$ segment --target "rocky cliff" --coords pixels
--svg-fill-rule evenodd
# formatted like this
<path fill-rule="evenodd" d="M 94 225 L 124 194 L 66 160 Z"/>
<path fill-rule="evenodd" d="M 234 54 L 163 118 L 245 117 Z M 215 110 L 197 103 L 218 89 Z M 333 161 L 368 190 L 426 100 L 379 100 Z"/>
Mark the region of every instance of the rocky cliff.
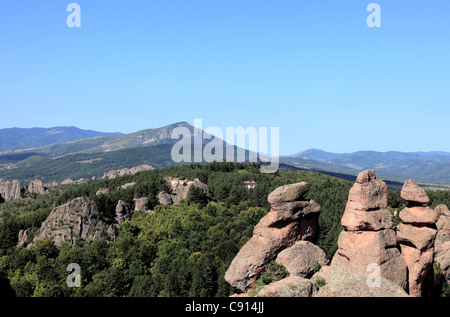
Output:
<path fill-rule="evenodd" d="M 25 191 L 18 180 L 9 181 L 2 179 L 0 179 L 0 196 L 6 201 L 14 200 L 15 199 L 19 199 L 23 197 Z"/>

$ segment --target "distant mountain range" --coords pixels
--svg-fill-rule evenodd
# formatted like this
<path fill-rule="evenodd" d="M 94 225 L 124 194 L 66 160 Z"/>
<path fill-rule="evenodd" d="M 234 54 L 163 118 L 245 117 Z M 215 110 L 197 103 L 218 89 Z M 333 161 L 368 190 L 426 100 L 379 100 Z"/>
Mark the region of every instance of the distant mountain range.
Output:
<path fill-rule="evenodd" d="M 413 178 L 417 181 L 444 184 L 450 184 L 450 153 L 441 151 L 425 152 L 403 152 L 393 151 L 387 152 L 365 151 L 360 151 L 352 153 L 332 153 L 314 149 L 309 149 L 281 159 L 282 162 L 296 166 L 305 166 L 305 162 L 309 163 L 309 168 L 349 174 L 356 174 L 363 170 L 370 169 L 374 169 L 380 177 L 399 180 L 403 180 Z"/>
<path fill-rule="evenodd" d="M 179 122 L 159 128 L 143 130 L 129 134 L 113 133 L 105 133 L 69 127 L 18 129 L 0 129 L 0 147 L 4 152 L 0 154 L 0 178 L 28 181 L 36 178 L 46 182 L 59 181 L 68 178 L 72 179 L 98 177 L 108 171 L 146 164 L 159 168 L 177 164 L 171 159 L 172 146 L 179 141 L 171 139 L 172 131 L 178 127 L 188 128 L 192 134 L 195 128 L 187 122 Z M 325 173 L 349 180 L 353 179 L 361 170 L 374 169 L 380 178 L 400 182 L 412 178 L 421 183 L 442 184 L 450 184 L 450 152 L 386 152 L 362 151 L 351 153 L 332 153 L 314 149 L 310 149 L 291 155 L 280 158 L 281 170 L 306 169 Z M 25 146 L 31 147 L 27 149 L 18 149 Z M 203 141 L 203 146 L 210 141 Z"/>
<path fill-rule="evenodd" d="M 42 147 L 57 143 L 61 143 L 103 136 L 114 136 L 123 134 L 119 132 L 109 133 L 80 129 L 76 127 L 54 127 L 50 128 L 12 128 L 0 129 L 0 152 L 36 148 Z"/>

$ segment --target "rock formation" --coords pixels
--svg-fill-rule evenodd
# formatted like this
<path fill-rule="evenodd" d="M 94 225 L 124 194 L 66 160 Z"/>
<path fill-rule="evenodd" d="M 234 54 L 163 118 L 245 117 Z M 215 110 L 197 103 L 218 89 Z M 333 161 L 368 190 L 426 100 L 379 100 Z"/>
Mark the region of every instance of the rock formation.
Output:
<path fill-rule="evenodd" d="M 108 194 L 110 190 L 107 188 L 101 188 L 96 192 L 96 196 L 98 196 L 104 194 Z"/>
<path fill-rule="evenodd" d="M 271 205 L 271 210 L 256 226 L 253 233 L 253 237 L 243 246 L 232 262 L 225 275 L 225 280 L 234 287 L 242 292 L 248 291 L 259 276 L 266 264 L 275 259 L 280 252 L 292 246 L 298 241 L 315 241 L 317 237 L 317 223 L 320 211 L 320 207 L 315 201 L 304 201 L 303 196 L 309 189 L 309 185 L 304 182 L 296 184 L 281 186 L 269 195 L 268 200 Z"/>
<path fill-rule="evenodd" d="M 115 219 L 114 217 L 115 224 L 119 225 L 122 223 L 131 219 L 131 216 L 129 211 L 125 204 L 122 200 L 119 200 L 116 206 L 115 213 Z"/>
<path fill-rule="evenodd" d="M 62 185 L 66 185 L 74 183 L 75 182 L 71 179 L 66 179 L 62 181 L 61 184 Z"/>
<path fill-rule="evenodd" d="M 341 222 L 344 229 L 341 233 L 338 240 L 338 249 L 335 256 L 355 269 L 361 272 L 366 272 L 369 265 L 379 265 L 381 276 L 395 283 L 405 289 L 407 288 L 407 268 L 398 246 L 395 232 L 392 228 L 392 214 L 386 209 L 387 205 L 388 188 L 385 182 L 376 178 L 374 170 L 367 170 L 358 175 L 356 182 L 350 191 L 347 205 L 343 216 Z"/>
<path fill-rule="evenodd" d="M 28 186 L 28 193 L 43 194 L 44 194 L 48 191 L 47 190 L 43 185 L 42 181 L 38 180 L 34 180 L 30 182 Z"/>
<path fill-rule="evenodd" d="M 173 201 L 171 195 L 165 192 L 160 192 L 158 196 L 159 202 L 162 205 L 173 205 Z"/>
<path fill-rule="evenodd" d="M 28 242 L 28 236 L 29 230 L 20 230 L 19 233 L 18 237 L 18 241 L 17 245 L 18 247 L 23 246 L 25 246 Z"/>
<path fill-rule="evenodd" d="M 23 198 L 24 190 L 18 180 L 9 181 L 2 179 L 0 179 L 0 196 L 6 201 Z"/>
<path fill-rule="evenodd" d="M 144 197 L 140 198 L 134 198 L 135 206 L 134 210 L 139 211 L 149 211 L 150 209 L 150 203 L 148 198 L 146 197 Z"/>
<path fill-rule="evenodd" d="M 177 204 L 182 200 L 187 198 L 188 193 L 191 186 L 195 186 L 199 188 L 207 195 L 209 194 L 209 189 L 207 185 L 203 183 L 198 179 L 194 179 L 194 181 L 182 180 L 176 178 L 168 177 L 164 180 L 166 180 L 168 184 L 170 189 L 170 193 L 162 192 L 159 195 L 160 204 L 168 205 Z"/>
<path fill-rule="evenodd" d="M 401 197 L 409 202 L 407 207 L 399 213 L 400 218 L 403 222 L 398 226 L 397 237 L 401 247 L 401 251 L 408 267 L 409 277 L 409 295 L 414 297 L 431 296 L 433 280 L 434 243 L 437 233 L 436 223 L 439 218 L 439 213 L 429 207 L 430 201 L 425 191 L 421 188 L 412 180 L 407 180 L 404 185 L 401 192 Z"/>
<path fill-rule="evenodd" d="M 437 223 L 437 227 L 438 231 L 435 242 L 435 259 L 437 263 L 439 263 L 441 269 L 446 279 L 447 283 L 450 283 L 450 211 L 446 205 L 440 205 L 435 208 L 435 211 L 439 213 L 440 217 Z"/>
<path fill-rule="evenodd" d="M 103 177 L 101 178 L 106 179 L 113 179 L 119 176 L 128 175 L 132 175 L 138 172 L 147 170 L 151 170 L 155 169 L 151 166 L 147 165 L 142 165 L 130 168 L 126 168 L 118 170 L 112 170 L 108 172 L 104 173 Z"/>
<path fill-rule="evenodd" d="M 108 225 L 102 220 L 100 215 L 94 202 L 85 197 L 79 197 L 61 206 L 54 207 L 47 219 L 42 224 L 38 235 L 32 240 L 34 241 L 50 238 L 56 243 L 54 244 L 58 246 L 65 241 L 70 243 L 74 243 L 78 240 L 83 241 L 91 241 L 104 238 L 111 240 L 115 240 L 115 231 L 114 226 Z"/>
<path fill-rule="evenodd" d="M 117 188 L 118 190 L 125 189 L 132 187 L 137 184 L 134 182 L 130 182 L 132 183 L 127 183 L 122 185 Z"/>
<path fill-rule="evenodd" d="M 406 296 L 407 282 L 407 267 L 399 248 L 395 232 L 392 227 L 392 214 L 386 209 L 387 205 L 388 189 L 386 183 L 376 178 L 375 172 L 371 170 L 360 172 L 354 185 L 351 189 L 345 211 L 341 220 L 344 229 L 341 233 L 338 240 L 338 249 L 332 260 L 330 267 L 325 268 L 318 273 L 325 279 L 327 285 L 319 290 L 316 296 L 322 297 L 333 296 Z M 368 282 L 375 270 L 377 275 L 378 287 Z"/>

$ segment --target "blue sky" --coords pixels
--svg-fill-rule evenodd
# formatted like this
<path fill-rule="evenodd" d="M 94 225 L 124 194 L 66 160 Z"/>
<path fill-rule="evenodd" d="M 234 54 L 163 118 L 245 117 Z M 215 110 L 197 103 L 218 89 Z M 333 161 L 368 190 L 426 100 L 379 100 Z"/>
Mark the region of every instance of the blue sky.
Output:
<path fill-rule="evenodd" d="M 290 154 L 309 148 L 318 148 L 333 152 L 351 152 L 359 150 L 398 151 L 450 150 L 450 2 L 446 0 L 395 1 L 267 0 L 186 0 L 80 1 L 47 0 L 43 1 L 3 0 L 0 9 L 0 128 L 70 126 L 109 132 L 118 131 L 127 133 L 181 121 L 193 123 L 196 118 L 203 119 L 203 127 L 217 126 L 225 131 L 225 127 L 280 127 L 280 154 Z M 381 6 L 381 28 L 369 28 L 366 23 L 367 15 L 366 7 L 373 1 Z M 66 7 L 71 2 L 77 2 L 81 8 L 81 28 L 68 28 Z"/>

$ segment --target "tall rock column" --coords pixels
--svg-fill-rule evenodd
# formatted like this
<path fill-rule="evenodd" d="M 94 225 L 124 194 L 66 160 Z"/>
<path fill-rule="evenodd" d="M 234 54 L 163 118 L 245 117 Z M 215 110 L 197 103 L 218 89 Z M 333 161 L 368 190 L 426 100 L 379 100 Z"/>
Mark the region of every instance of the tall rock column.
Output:
<path fill-rule="evenodd" d="M 433 273 L 434 245 L 437 232 L 436 223 L 440 216 L 438 212 L 430 208 L 430 200 L 425 191 L 421 188 L 412 180 L 407 180 L 404 185 L 401 192 L 401 197 L 408 202 L 407 207 L 401 211 L 399 215 L 403 223 L 398 226 L 397 237 L 401 247 L 401 251 L 409 270 L 409 295 L 414 297 L 431 296 L 433 284 Z"/>
<path fill-rule="evenodd" d="M 255 227 L 252 238 L 243 246 L 232 262 L 225 275 L 225 280 L 234 287 L 242 292 L 247 291 L 257 279 L 267 263 L 275 259 L 280 252 L 293 245 L 298 241 L 315 241 L 318 233 L 316 229 L 320 210 L 320 206 L 312 200 L 308 201 L 304 200 L 303 196 L 309 189 L 309 183 L 300 183 L 289 185 L 279 187 L 269 195 L 268 200 L 271 205 L 271 210 Z"/>
<path fill-rule="evenodd" d="M 341 220 L 344 229 L 341 233 L 338 240 L 338 249 L 333 259 L 332 266 L 338 262 L 343 265 L 349 266 L 354 270 L 367 275 L 368 268 L 378 267 L 382 277 L 393 282 L 406 290 L 407 286 L 407 267 L 399 249 L 395 232 L 392 227 L 392 214 L 387 209 L 388 188 L 385 182 L 376 178 L 374 170 L 368 170 L 360 173 L 357 178 L 356 182 L 349 192 L 349 196 L 345 211 Z"/>

